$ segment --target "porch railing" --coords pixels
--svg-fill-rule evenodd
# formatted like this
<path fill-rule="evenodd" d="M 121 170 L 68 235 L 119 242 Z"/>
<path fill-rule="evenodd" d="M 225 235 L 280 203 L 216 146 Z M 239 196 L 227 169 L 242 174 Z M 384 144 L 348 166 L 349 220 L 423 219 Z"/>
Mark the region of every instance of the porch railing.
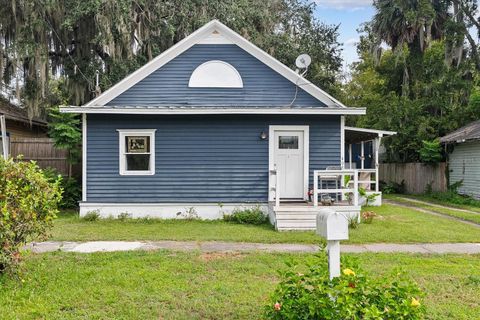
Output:
<path fill-rule="evenodd" d="M 272 170 L 270 170 L 270 176 L 274 176 L 274 183 L 272 189 L 272 190 L 274 193 L 275 206 L 277 207 L 280 206 L 280 182 L 279 173 L 277 169 L 275 168 Z"/>
<path fill-rule="evenodd" d="M 361 187 L 365 186 L 363 185 L 369 185 L 365 187 L 363 187 L 367 190 L 378 192 L 379 192 L 379 179 L 378 170 L 376 169 L 357 169 L 359 175 L 359 179 L 361 178 L 362 173 L 366 173 L 369 175 L 364 175 L 369 177 L 369 180 L 360 180 L 358 182 Z M 372 175 L 374 175 L 374 179 L 372 179 Z M 376 186 L 374 187 L 376 188 L 372 188 L 372 185 Z"/>
<path fill-rule="evenodd" d="M 332 194 L 340 194 L 342 200 L 347 199 L 353 206 L 358 206 L 359 202 L 358 186 L 359 182 L 358 178 L 359 176 L 359 170 L 353 169 L 342 169 L 340 170 L 314 170 L 313 175 L 314 180 L 313 189 L 313 205 L 318 207 L 318 198 L 325 194 L 329 195 Z M 328 188 L 328 181 L 335 181 L 335 188 Z M 326 182 L 327 188 L 323 188 L 323 183 Z M 322 183 L 319 185 L 320 180 Z M 352 187 L 349 186 L 353 183 Z"/>

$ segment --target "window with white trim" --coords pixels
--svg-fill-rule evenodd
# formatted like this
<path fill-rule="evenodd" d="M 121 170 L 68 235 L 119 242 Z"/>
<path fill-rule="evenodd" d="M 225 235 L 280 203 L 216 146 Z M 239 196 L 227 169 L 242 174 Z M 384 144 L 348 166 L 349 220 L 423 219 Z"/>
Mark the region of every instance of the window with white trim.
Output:
<path fill-rule="evenodd" d="M 155 175 L 155 133 L 156 129 L 119 129 L 119 155 L 119 169 L 121 175 Z"/>

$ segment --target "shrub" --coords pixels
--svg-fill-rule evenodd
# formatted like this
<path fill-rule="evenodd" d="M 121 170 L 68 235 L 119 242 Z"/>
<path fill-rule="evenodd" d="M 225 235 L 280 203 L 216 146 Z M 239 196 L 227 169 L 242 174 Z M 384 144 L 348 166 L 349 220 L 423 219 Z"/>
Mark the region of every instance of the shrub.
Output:
<path fill-rule="evenodd" d="M 100 219 L 100 214 L 99 210 L 93 210 L 88 212 L 81 218 L 85 221 L 90 221 L 88 222 L 95 221 L 96 221 Z"/>
<path fill-rule="evenodd" d="M 15 268 L 20 261 L 20 249 L 29 241 L 45 238 L 54 218 L 58 212 L 57 207 L 61 199 L 60 179 L 52 182 L 48 180 L 38 166 L 33 162 L 13 161 L 13 159 L 5 160 L 0 157 L 0 273 L 15 271 Z"/>
<path fill-rule="evenodd" d="M 417 285 L 406 279 L 403 273 L 394 272 L 391 276 L 372 279 L 368 277 L 349 259 L 342 259 L 342 275 L 330 281 L 328 270 L 328 259 L 323 251 L 304 266 L 292 263 L 287 264 L 289 268 L 285 271 L 280 272 L 280 281 L 265 308 L 265 316 L 269 319 L 423 319 L 426 311 L 419 301 L 422 294 Z"/>
<path fill-rule="evenodd" d="M 222 218 L 226 221 L 242 224 L 249 224 L 258 225 L 266 223 L 268 219 L 267 215 L 257 206 L 253 208 L 235 209 L 230 215 L 225 214 Z"/>
<path fill-rule="evenodd" d="M 385 182 L 384 181 L 380 181 L 380 185 L 381 189 L 384 194 L 391 194 L 395 193 L 400 194 L 404 194 L 406 191 L 405 181 L 403 180 L 401 181 L 403 182 L 399 183 L 393 181 Z"/>
<path fill-rule="evenodd" d="M 75 178 L 69 177 L 61 177 L 58 171 L 53 168 L 49 168 L 43 170 L 47 178 L 52 182 L 56 180 L 60 176 L 61 180 L 61 188 L 63 191 L 62 196 L 62 200 L 59 205 L 60 208 L 69 209 L 78 207 L 78 203 L 81 198 L 81 186 L 79 182 Z"/>

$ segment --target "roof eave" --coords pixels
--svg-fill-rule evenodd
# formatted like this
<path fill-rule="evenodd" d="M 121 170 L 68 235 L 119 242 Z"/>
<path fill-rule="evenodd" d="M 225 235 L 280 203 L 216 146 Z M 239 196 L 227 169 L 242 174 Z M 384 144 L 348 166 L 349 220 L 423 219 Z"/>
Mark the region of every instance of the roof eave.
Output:
<path fill-rule="evenodd" d="M 366 115 L 366 108 L 282 108 L 274 108 L 270 107 L 262 108 L 190 108 L 186 109 L 178 108 L 174 108 L 170 109 L 166 108 L 154 108 L 150 107 L 142 108 L 131 108 L 87 107 L 79 107 L 71 106 L 69 107 L 61 107 L 59 112 L 66 113 L 93 114 L 140 114 L 151 115 L 158 114 L 162 115 L 173 114 L 182 114 L 201 115 L 216 114 L 220 115 L 225 114 L 284 114 L 288 115 L 292 114 L 319 115 Z"/>

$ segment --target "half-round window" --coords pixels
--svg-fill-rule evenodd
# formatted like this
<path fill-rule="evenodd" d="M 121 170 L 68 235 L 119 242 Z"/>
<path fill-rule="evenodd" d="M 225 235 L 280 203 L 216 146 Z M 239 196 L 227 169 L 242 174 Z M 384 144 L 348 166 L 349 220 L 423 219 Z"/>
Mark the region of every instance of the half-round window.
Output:
<path fill-rule="evenodd" d="M 212 60 L 204 63 L 197 67 L 192 73 L 189 82 L 189 87 L 219 88 L 243 88 L 243 81 L 238 71 L 230 64 L 219 60 Z"/>

